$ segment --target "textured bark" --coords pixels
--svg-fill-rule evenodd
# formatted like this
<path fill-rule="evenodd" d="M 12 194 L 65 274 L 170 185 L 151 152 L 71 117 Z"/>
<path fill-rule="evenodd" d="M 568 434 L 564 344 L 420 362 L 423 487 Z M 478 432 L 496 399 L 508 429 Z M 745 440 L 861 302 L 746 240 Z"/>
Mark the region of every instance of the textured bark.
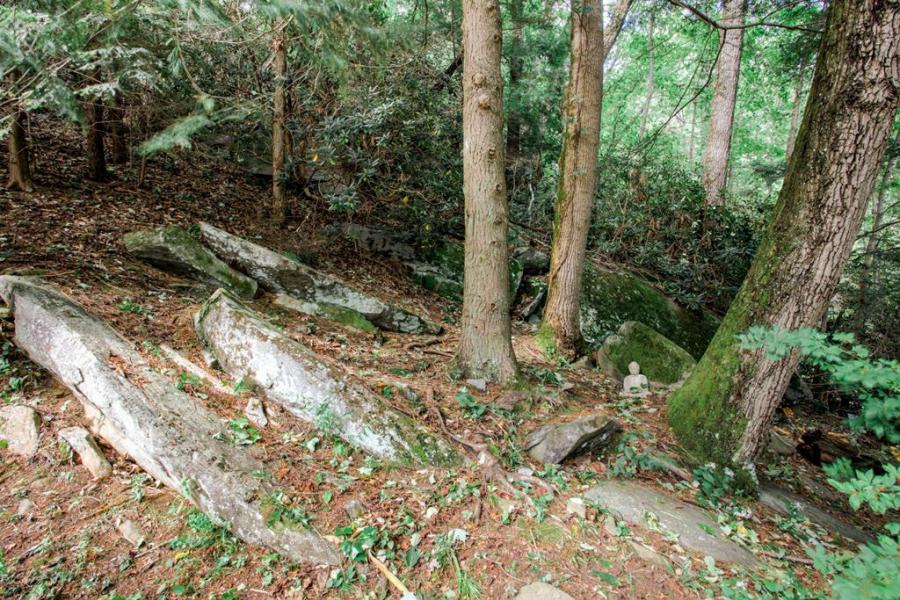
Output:
<path fill-rule="evenodd" d="M 286 214 L 286 195 L 284 181 L 284 173 L 286 138 L 285 133 L 285 105 L 286 101 L 285 82 L 287 64 L 286 53 L 285 22 L 280 19 L 276 24 L 273 39 L 273 49 L 274 55 L 273 68 L 275 80 L 275 87 L 273 95 L 272 157 L 272 206 L 271 215 L 272 223 L 277 226 L 283 224 Z"/>
<path fill-rule="evenodd" d="M 803 90 L 805 79 L 807 66 L 805 60 L 801 60 L 798 70 L 798 74 L 794 89 L 792 110 L 785 156 L 788 161 L 792 153 L 796 141 L 796 137 L 800 119 L 803 96 Z"/>
<path fill-rule="evenodd" d="M 655 12 L 651 10 L 649 16 L 647 44 L 647 60 L 648 66 L 646 83 L 647 91 L 641 117 L 639 131 L 639 138 L 643 139 L 646 132 L 646 128 L 652 103 L 653 96 L 655 92 L 655 72 L 654 49 Z"/>
<path fill-rule="evenodd" d="M 106 180 L 108 176 L 105 152 L 105 139 L 104 106 L 100 97 L 88 102 L 86 109 L 88 125 L 86 144 L 88 163 L 88 178 L 97 181 Z M 98 69 L 92 76 L 92 82 L 96 83 L 100 81 L 100 73 Z"/>
<path fill-rule="evenodd" d="M 16 110 L 12 122 L 8 145 L 8 176 L 7 189 L 30 192 L 34 190 L 30 166 L 30 156 L 24 124 L 26 114 L 22 111 Z"/>
<path fill-rule="evenodd" d="M 582 0 L 574 4 L 571 19 L 571 52 L 569 80 L 565 92 L 563 110 L 564 135 L 559 168 L 560 179 L 556 202 L 547 301 L 544 312 L 542 336 L 552 337 L 555 350 L 566 356 L 575 355 L 581 342 L 580 316 L 581 279 L 585 258 L 593 197 L 596 189 L 602 86 L 602 2 L 598 0 Z"/>
<path fill-rule="evenodd" d="M 465 258 L 464 291 L 459 354 L 460 365 L 466 377 L 477 377 L 504 384 L 513 380 L 518 373 L 511 343 L 508 249 L 507 245 L 508 215 L 504 169 L 502 86 L 500 67 L 502 41 L 499 4 L 496 0 L 463 0 L 463 156 L 465 211 Z"/>
<path fill-rule="evenodd" d="M 716 67 L 716 78 L 713 95 L 704 159 L 704 182 L 707 206 L 723 206 L 727 179 L 727 173 L 740 68 L 743 28 L 721 30 L 720 42 L 722 45 Z M 743 25 L 747 6 L 747 0 L 725 0 L 721 22 L 726 25 Z"/>
<path fill-rule="evenodd" d="M 125 110 L 121 95 L 116 94 L 113 104 L 108 109 L 108 119 L 110 139 L 110 156 L 112 164 L 124 164 L 128 162 L 128 146 L 126 137 Z"/>
<path fill-rule="evenodd" d="M 766 358 L 763 351 L 741 351 L 735 336 L 754 325 L 788 329 L 818 326 L 836 287 L 859 228 L 875 180 L 900 97 L 900 6 L 872 0 L 836 0 L 830 5 L 809 99 L 774 215 L 747 276 L 709 348 L 684 386 L 669 398 L 669 421 L 683 446 L 699 460 L 734 463 L 752 470 L 752 462 L 766 440 L 772 417 L 799 359 L 796 354 L 774 362 Z"/>
<path fill-rule="evenodd" d="M 607 58 L 623 26 L 626 17 L 634 0 L 618 0 L 615 8 L 610 19 L 610 22 L 604 33 L 603 39 L 602 62 Z"/>
<path fill-rule="evenodd" d="M 510 19 L 513 27 L 512 36 L 512 42 L 509 55 L 509 91 L 510 105 L 508 109 L 506 160 L 512 162 L 519 156 L 520 151 L 523 122 L 519 112 L 521 99 L 519 92 L 519 86 L 523 71 L 523 31 L 524 27 L 523 16 L 523 0 L 511 0 L 509 6 Z"/>

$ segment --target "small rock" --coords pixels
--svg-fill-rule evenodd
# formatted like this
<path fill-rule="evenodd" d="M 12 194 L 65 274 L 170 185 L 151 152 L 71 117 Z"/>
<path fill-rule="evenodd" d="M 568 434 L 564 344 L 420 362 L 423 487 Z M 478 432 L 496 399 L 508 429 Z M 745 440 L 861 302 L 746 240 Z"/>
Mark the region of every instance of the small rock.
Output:
<path fill-rule="evenodd" d="M 219 369 L 220 367 L 218 360 L 214 354 L 208 349 L 204 348 L 202 351 L 202 357 L 205 363 L 209 368 L 214 369 Z"/>
<path fill-rule="evenodd" d="M 117 529 L 125 540 L 132 544 L 135 548 L 139 548 L 145 541 L 145 537 L 139 526 L 130 520 L 124 520 L 117 523 Z"/>
<path fill-rule="evenodd" d="M 432 506 L 427 509 L 424 515 L 425 520 L 430 520 L 432 519 L 438 514 L 439 510 L 438 508 Z"/>
<path fill-rule="evenodd" d="M 509 499 L 500 497 L 496 502 L 496 507 L 500 514 L 502 522 L 507 522 L 512 515 L 517 511 L 519 507 L 517 503 Z"/>
<path fill-rule="evenodd" d="M 533 458 L 546 464 L 558 464 L 568 458 L 587 453 L 592 453 L 609 445 L 622 428 L 619 422 L 602 413 L 598 413 L 563 423 L 545 425 L 532 432 L 526 440 L 525 448 Z"/>
<path fill-rule="evenodd" d="M 467 379 L 466 384 L 472 387 L 481 392 L 485 392 L 487 389 L 487 380 L 479 378 L 477 379 Z"/>
<path fill-rule="evenodd" d="M 577 370 L 589 370 L 592 366 L 592 358 L 586 355 L 579 358 L 579 359 L 572 363 L 571 368 Z"/>
<path fill-rule="evenodd" d="M 259 398 L 251 397 L 248 401 L 244 411 L 245 415 L 249 421 L 258 427 L 263 428 L 267 426 L 268 420 L 264 406 Z"/>
<path fill-rule="evenodd" d="M 663 556 L 651 548 L 635 541 L 629 540 L 628 543 L 637 556 L 649 564 L 661 567 L 666 570 L 670 565 L 669 561 Z"/>
<path fill-rule="evenodd" d="M 513 411 L 519 403 L 530 398 L 530 392 L 522 390 L 512 390 L 505 392 L 495 400 L 494 404 L 498 409 Z"/>
<path fill-rule="evenodd" d="M 82 463 L 96 481 L 112 474 L 112 467 L 95 441 L 88 431 L 80 427 L 71 427 L 63 429 L 58 432 L 59 438 L 70 446 L 79 456 Z"/>
<path fill-rule="evenodd" d="M 8 308 L 0 308 L 0 320 L 11 320 L 12 318 L 12 314 L 10 309 Z"/>
<path fill-rule="evenodd" d="M 40 415 L 33 408 L 23 405 L 13 405 L 0 408 L 0 440 L 5 440 L 9 452 L 28 458 L 32 457 L 38 451 L 39 439 Z"/>
<path fill-rule="evenodd" d="M 351 499 L 344 504 L 343 509 L 350 518 L 354 519 L 362 517 L 366 510 L 365 504 L 356 499 Z"/>
<path fill-rule="evenodd" d="M 530 477 L 534 475 L 534 470 L 528 467 L 524 466 L 517 468 L 517 474 L 522 475 L 526 477 Z"/>
<path fill-rule="evenodd" d="M 541 582 L 535 582 L 521 588 L 515 600 L 574 600 L 573 597 L 549 584 Z"/>
<path fill-rule="evenodd" d="M 566 511 L 567 515 L 573 515 L 582 519 L 586 518 L 586 506 L 582 498 L 578 497 L 572 497 L 567 500 L 566 507 Z"/>
<path fill-rule="evenodd" d="M 513 257 L 519 260 L 522 264 L 524 274 L 531 275 L 540 275 L 548 272 L 550 264 L 550 258 L 548 254 L 535 248 L 529 246 L 515 249 L 513 252 Z"/>
<path fill-rule="evenodd" d="M 775 430 L 771 430 L 769 440 L 768 451 L 776 455 L 787 456 L 793 455 L 796 449 L 796 442 L 786 435 L 782 434 Z"/>
<path fill-rule="evenodd" d="M 16 515 L 23 518 L 30 517 L 34 509 L 34 503 L 29 499 L 25 498 L 19 502 L 17 508 Z"/>

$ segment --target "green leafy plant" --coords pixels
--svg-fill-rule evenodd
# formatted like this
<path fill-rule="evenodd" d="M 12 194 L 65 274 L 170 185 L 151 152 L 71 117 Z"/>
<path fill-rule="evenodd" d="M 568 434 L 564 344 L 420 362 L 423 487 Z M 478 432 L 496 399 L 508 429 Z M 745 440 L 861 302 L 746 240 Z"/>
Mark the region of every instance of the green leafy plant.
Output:
<path fill-rule="evenodd" d="M 259 430 L 248 421 L 245 417 L 232 418 L 226 422 L 227 430 L 216 435 L 216 439 L 227 441 L 238 446 L 246 446 L 253 445 L 261 439 L 261 434 Z"/>
<path fill-rule="evenodd" d="M 487 405 L 479 403 L 470 393 L 467 388 L 464 387 L 459 389 L 455 397 L 466 416 L 472 419 L 477 420 L 483 417 L 487 410 Z"/>

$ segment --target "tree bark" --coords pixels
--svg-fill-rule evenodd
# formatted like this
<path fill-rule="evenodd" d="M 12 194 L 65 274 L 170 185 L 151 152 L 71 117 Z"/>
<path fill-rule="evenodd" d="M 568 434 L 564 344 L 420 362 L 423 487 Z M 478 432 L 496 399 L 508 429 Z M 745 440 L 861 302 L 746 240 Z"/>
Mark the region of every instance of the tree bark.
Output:
<path fill-rule="evenodd" d="M 753 460 L 764 445 L 774 412 L 798 362 L 797 353 L 778 361 L 768 360 L 763 351 L 742 351 L 735 336 L 754 325 L 787 329 L 818 326 L 835 290 L 859 228 L 877 174 L 900 97 L 897 75 L 900 65 L 900 6 L 871 0 L 834 0 L 830 5 L 810 94 L 783 186 L 771 222 L 743 284 L 710 345 L 685 385 L 669 398 L 669 422 L 682 445 L 697 461 L 731 462 L 752 472 Z"/>
<path fill-rule="evenodd" d="M 12 190 L 31 192 L 34 190 L 30 164 L 30 156 L 25 127 L 25 112 L 16 108 L 12 121 L 10 134 L 8 142 L 8 180 L 6 188 Z"/>
<path fill-rule="evenodd" d="M 95 181 L 103 181 L 108 178 L 108 174 L 105 153 L 105 137 L 104 108 L 102 99 L 96 98 L 88 102 L 86 109 L 88 124 L 88 128 L 86 142 L 88 162 L 88 178 Z M 92 74 L 92 80 L 95 84 L 100 81 L 101 75 L 99 69 Z"/>
<path fill-rule="evenodd" d="M 649 19 L 647 43 L 648 51 L 647 55 L 648 61 L 647 82 L 646 80 L 647 92 L 640 122 L 639 135 L 639 139 L 643 139 L 645 135 L 653 96 L 655 91 L 655 73 L 654 50 L 655 11 L 651 10 L 649 15 Z"/>
<path fill-rule="evenodd" d="M 555 350 L 565 356 L 574 356 L 581 345 L 580 312 L 581 278 L 584 265 L 593 198 L 596 188 L 602 90 L 602 59 L 603 29 L 601 0 L 580 0 L 574 4 L 571 19 L 571 51 L 569 80 L 565 92 L 563 108 L 563 145 L 559 165 L 560 179 L 556 202 L 547 297 L 541 335 L 549 343 L 551 336 Z"/>
<path fill-rule="evenodd" d="M 112 164 L 124 164 L 128 162 L 128 146 L 126 138 L 126 128 L 124 120 L 125 114 L 125 110 L 121 95 L 117 93 L 114 98 L 113 104 L 108 109 L 108 117 L 111 148 L 110 147 L 111 159 Z"/>
<path fill-rule="evenodd" d="M 285 178 L 284 170 L 286 141 L 285 128 L 285 106 L 286 102 L 285 81 L 287 69 L 285 29 L 286 25 L 284 21 L 280 19 L 276 22 L 273 39 L 273 49 L 274 55 L 273 68 L 275 80 L 275 87 L 273 97 L 272 156 L 272 201 L 271 218 L 273 226 L 281 226 L 284 222 L 287 210 L 286 203 Z"/>
<path fill-rule="evenodd" d="M 522 54 L 523 50 L 523 32 L 524 28 L 522 0 L 511 0 L 509 6 L 510 19 L 512 23 L 512 42 L 509 55 L 509 99 L 507 129 L 506 160 L 512 162 L 519 156 L 521 143 L 522 125 L 522 119 L 520 114 L 521 102 L 519 91 L 519 83 L 522 76 L 524 62 Z"/>
<path fill-rule="evenodd" d="M 789 160 L 794 148 L 801 112 L 803 88 L 804 86 L 806 69 L 807 65 L 805 59 L 802 59 L 798 68 L 798 74 L 794 89 L 792 110 L 785 156 L 787 160 Z"/>
<path fill-rule="evenodd" d="M 627 15 L 634 0 L 618 0 L 615 8 L 610 19 L 609 26 L 605 29 L 603 38 L 602 63 L 608 56 L 622 28 Z"/>
<path fill-rule="evenodd" d="M 711 113 L 704 156 L 704 182 L 707 206 L 720 206 L 724 205 L 728 166 L 740 68 L 743 28 L 722 30 L 720 42 L 722 45 L 716 68 L 716 77 L 711 108 Z M 725 0 L 721 22 L 726 25 L 743 25 L 747 6 L 747 0 Z"/>
<path fill-rule="evenodd" d="M 499 3 L 495 0 L 463 0 L 463 157 L 465 212 L 465 268 L 459 356 L 460 366 L 466 377 L 482 378 L 504 385 L 517 376 L 517 366 L 511 343 L 508 249 L 507 245 L 508 215 L 504 169 L 504 155 L 501 62 L 502 40 Z"/>

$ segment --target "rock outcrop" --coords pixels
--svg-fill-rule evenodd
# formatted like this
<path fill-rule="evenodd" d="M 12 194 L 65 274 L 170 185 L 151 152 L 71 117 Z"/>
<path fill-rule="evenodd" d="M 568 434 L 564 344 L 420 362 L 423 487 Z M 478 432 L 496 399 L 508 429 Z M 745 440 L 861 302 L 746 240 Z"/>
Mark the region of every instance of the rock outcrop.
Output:
<path fill-rule="evenodd" d="M 131 344 L 68 297 L 39 281 L 3 275 L 0 279 L 0 295 L 13 310 L 15 322 L 15 343 L 35 362 L 52 372 L 81 402 L 92 431 L 120 453 L 131 458 L 151 476 L 181 494 L 214 519 L 227 525 L 236 536 L 248 543 L 267 546 L 292 559 L 313 564 L 337 564 L 341 561 L 333 545 L 311 531 L 270 521 L 265 517 L 264 503 L 279 490 L 258 476 L 266 467 L 242 449 L 217 439 L 224 428 L 220 419 L 151 368 Z"/>
<path fill-rule="evenodd" d="M 233 269 L 219 259 L 186 229 L 175 226 L 136 231 L 125 235 L 123 240 L 127 251 L 134 256 L 161 269 L 204 282 L 214 286 L 227 289 L 243 298 L 254 298 L 257 293 L 257 282 Z"/>
<path fill-rule="evenodd" d="M 628 372 L 628 364 L 634 360 L 640 365 L 641 371 L 652 382 L 667 385 L 673 384 L 684 379 L 695 365 L 696 361 L 688 352 L 658 332 L 640 322 L 626 321 L 619 329 L 616 335 L 609 336 L 593 357 L 599 368 L 615 379 L 622 381 L 622 375 Z"/>
<path fill-rule="evenodd" d="M 443 465 L 457 463 L 457 456 L 444 441 L 428 432 L 410 418 L 391 409 L 378 397 L 339 368 L 274 328 L 258 315 L 224 290 L 219 290 L 208 300 L 196 317 L 196 328 L 198 336 L 215 357 L 224 370 L 236 379 L 245 379 L 254 382 L 269 401 L 280 405 L 297 417 L 314 423 L 321 431 L 339 436 L 358 448 L 384 459 L 402 464 L 425 465 Z"/>
<path fill-rule="evenodd" d="M 622 428 L 619 422 L 602 413 L 578 418 L 567 422 L 551 424 L 540 427 L 527 436 L 525 448 L 533 458 L 546 464 L 557 464 L 571 457 L 590 452 L 596 452 L 610 445 Z"/>
<path fill-rule="evenodd" d="M 441 328 L 401 308 L 393 306 L 360 291 L 339 280 L 292 259 L 206 223 L 200 223 L 200 229 L 203 239 L 216 255 L 256 279 L 264 288 L 277 293 L 285 294 L 299 301 L 293 308 L 339 320 L 349 320 L 357 314 L 383 330 L 407 333 L 438 333 Z"/>

